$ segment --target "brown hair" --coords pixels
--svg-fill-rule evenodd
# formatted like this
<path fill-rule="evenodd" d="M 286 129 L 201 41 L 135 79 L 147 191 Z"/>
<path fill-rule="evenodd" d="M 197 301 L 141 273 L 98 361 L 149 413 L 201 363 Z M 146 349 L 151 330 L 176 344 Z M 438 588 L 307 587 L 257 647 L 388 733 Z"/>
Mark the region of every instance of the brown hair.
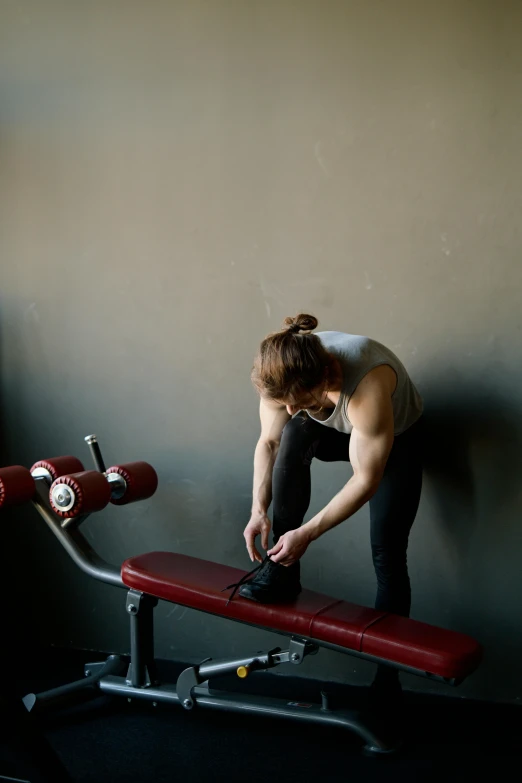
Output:
<path fill-rule="evenodd" d="M 294 317 L 285 317 L 282 331 L 270 333 L 261 343 L 259 351 L 255 359 L 251 377 L 254 385 L 262 396 L 275 400 L 294 400 L 303 392 L 309 392 L 320 384 L 324 378 L 326 368 L 331 364 L 331 358 L 317 336 L 311 333 L 318 326 L 318 321 L 313 315 L 299 314 Z"/>

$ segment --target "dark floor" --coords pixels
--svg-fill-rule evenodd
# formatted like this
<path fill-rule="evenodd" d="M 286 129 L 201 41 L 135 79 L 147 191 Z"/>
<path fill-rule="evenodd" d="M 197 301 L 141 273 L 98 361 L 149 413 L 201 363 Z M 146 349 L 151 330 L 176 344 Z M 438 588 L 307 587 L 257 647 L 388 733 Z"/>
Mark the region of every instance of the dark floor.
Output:
<path fill-rule="evenodd" d="M 74 783 L 165 783 L 172 781 L 220 781 L 250 783 L 261 781 L 391 781 L 460 781 L 464 778 L 487 779 L 519 776 L 522 759 L 522 708 L 509 705 L 489 705 L 478 702 L 406 693 L 408 732 L 407 744 L 396 756 L 374 759 L 361 755 L 361 741 L 345 730 L 281 720 L 199 709 L 188 712 L 177 706 L 153 706 L 149 703 L 129 703 L 123 699 L 104 697 L 39 718 L 38 724 L 65 766 Z M 55 651 L 33 655 L 31 665 L 18 656 L 16 689 L 21 692 L 42 690 L 82 677 L 84 661 L 100 659 L 97 655 Z M 318 701 L 321 684 L 262 672 L 250 676 L 247 690 L 297 700 Z M 348 706 L 360 704 L 365 689 L 336 685 L 338 699 Z M 160 672 L 163 680 L 173 682 L 181 667 L 164 662 Z M 222 678 L 218 686 L 246 690 L 246 685 L 235 678 Z M 0 752 L 0 779 L 13 769 L 3 766 Z M 23 762 L 17 774 L 23 777 Z"/>

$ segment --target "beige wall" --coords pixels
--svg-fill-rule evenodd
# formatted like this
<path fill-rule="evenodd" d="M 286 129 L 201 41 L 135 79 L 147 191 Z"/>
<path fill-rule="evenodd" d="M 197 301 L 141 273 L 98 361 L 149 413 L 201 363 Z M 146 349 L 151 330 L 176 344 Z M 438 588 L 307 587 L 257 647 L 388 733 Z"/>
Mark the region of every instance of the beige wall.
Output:
<path fill-rule="evenodd" d="M 61 452 L 88 458 L 82 437 L 95 430 L 109 462 L 147 459 L 157 467 L 161 484 L 154 500 L 98 515 L 86 527 L 91 542 L 113 563 L 145 550 L 170 549 L 247 568 L 241 533 L 248 518 L 252 454 L 258 430 L 256 397 L 249 383 L 249 368 L 259 340 L 297 310 L 314 311 L 323 327 L 368 334 L 388 344 L 406 364 L 425 397 L 431 437 L 425 488 L 410 547 L 414 617 L 476 635 L 486 646 L 485 664 L 457 693 L 514 702 L 522 698 L 521 655 L 520 331 L 522 156 L 522 5 L 516 0 L 295 0 L 186 0 L 178 2 L 70 2 L 26 0 L 0 3 L 0 131 L 1 387 L 5 461 L 27 463 Z M 76 570 L 32 510 L 13 513 L 10 529 L 12 562 L 23 555 L 30 577 L 19 573 L 20 609 L 41 641 L 104 650 L 128 649 L 121 591 L 94 583 Z M 360 603 L 373 604 L 374 590 L 366 509 L 310 547 L 303 565 L 306 586 Z M 194 660 L 278 643 L 260 632 L 166 605 L 158 608 L 158 654 Z M 333 653 L 324 653 L 301 667 L 304 674 L 356 682 L 368 682 L 372 667 Z M 347 477 L 345 466 L 316 466 L 312 512 L 331 496 Z M 428 689 L 428 682 L 405 676 L 406 687 Z"/>

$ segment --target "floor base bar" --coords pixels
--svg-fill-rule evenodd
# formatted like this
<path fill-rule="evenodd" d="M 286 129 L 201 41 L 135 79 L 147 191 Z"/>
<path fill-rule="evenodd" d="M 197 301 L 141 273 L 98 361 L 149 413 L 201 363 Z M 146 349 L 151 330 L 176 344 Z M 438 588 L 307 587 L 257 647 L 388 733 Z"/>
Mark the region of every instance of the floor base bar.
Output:
<path fill-rule="evenodd" d="M 376 735 L 358 712 L 346 709 L 325 710 L 318 704 L 244 694 L 231 693 L 224 691 L 211 690 L 204 686 L 198 686 L 193 689 L 192 696 L 196 706 L 257 715 L 284 718 L 345 728 L 357 734 L 365 743 L 364 750 L 369 753 L 378 754 L 389 754 L 396 751 L 398 747 L 389 744 Z M 171 703 L 182 704 L 174 686 L 166 684 L 144 688 L 134 688 L 126 682 L 125 678 L 109 675 L 100 680 L 99 687 L 103 693 L 122 696 L 131 699 L 147 700 L 157 703 Z"/>

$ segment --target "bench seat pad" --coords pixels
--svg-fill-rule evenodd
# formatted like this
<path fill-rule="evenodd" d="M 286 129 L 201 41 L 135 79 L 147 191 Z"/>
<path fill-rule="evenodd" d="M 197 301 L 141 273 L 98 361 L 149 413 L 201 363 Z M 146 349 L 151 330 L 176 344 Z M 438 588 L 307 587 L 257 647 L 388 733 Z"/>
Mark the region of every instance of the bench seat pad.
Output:
<path fill-rule="evenodd" d="M 121 574 L 125 586 L 170 602 L 271 630 L 304 637 L 445 678 L 460 681 L 474 671 L 480 662 L 482 651 L 480 645 L 468 635 L 340 600 L 312 591 L 304 589 L 295 601 L 286 604 L 264 605 L 242 598 L 239 594 L 226 606 L 231 591 L 222 592 L 224 587 L 240 580 L 247 572 L 239 569 L 186 555 L 168 552 L 152 552 L 130 558 L 123 563 Z"/>

